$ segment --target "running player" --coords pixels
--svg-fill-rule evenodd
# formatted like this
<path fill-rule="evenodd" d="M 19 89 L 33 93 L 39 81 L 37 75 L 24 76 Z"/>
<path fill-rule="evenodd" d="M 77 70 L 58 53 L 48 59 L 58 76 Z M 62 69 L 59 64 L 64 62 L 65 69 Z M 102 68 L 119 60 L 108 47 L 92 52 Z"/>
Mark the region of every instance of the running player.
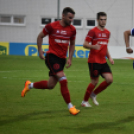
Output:
<path fill-rule="evenodd" d="M 124 37 L 126 48 L 126 52 L 129 53 L 133 53 L 133 51 L 129 44 L 129 36 L 134 36 L 134 28 L 130 30 L 126 30 L 124 33 Z"/>
<path fill-rule="evenodd" d="M 98 12 L 100 13 L 97 13 L 97 18 L 98 26 L 97 26 L 90 30 L 89 31 L 86 37 L 84 42 L 83 47 L 87 49 L 90 49 L 90 52 L 88 60 L 88 64 L 89 68 L 90 76 L 91 81 L 88 86 L 83 100 L 81 104 L 81 106 L 86 107 L 91 107 L 91 106 L 88 101 L 89 97 L 92 99 L 95 105 L 99 105 L 99 104 L 96 99 L 96 95 L 97 95 L 105 89 L 113 82 L 113 78 L 111 70 L 109 66 L 106 61 L 106 57 L 108 58 L 111 64 L 114 64 L 114 62 L 110 55 L 107 47 L 109 40 L 110 36 L 110 32 L 105 28 L 107 17 L 106 13 L 102 12 Z M 99 80 L 99 75 L 101 75 L 105 80 L 96 88 L 95 88 Z"/>
<path fill-rule="evenodd" d="M 49 69 L 49 80 L 44 80 L 37 82 L 35 82 L 33 83 L 28 80 L 26 81 L 25 86 L 21 93 L 21 96 L 24 97 L 28 91 L 29 91 L 33 88 L 40 89 L 53 89 L 57 83 L 58 82 L 60 83 L 60 87 L 61 93 L 64 99 L 68 106 L 69 112 L 73 115 L 79 114 L 80 110 L 76 109 L 71 102 L 70 95 L 67 84 L 67 79 L 63 71 L 65 65 L 67 62 L 67 68 L 69 68 L 71 66 L 72 62 L 72 58 L 75 48 L 75 43 L 76 31 L 75 27 L 71 25 L 71 21 L 72 22 L 75 15 L 75 13 L 73 9 L 69 7 L 67 7 L 63 9 L 62 15 L 62 19 L 58 21 L 47 24 L 44 28 L 43 31 L 40 32 L 37 39 L 37 43 L 39 55 L 40 58 L 44 60 L 46 65 Z M 47 52 L 45 58 L 44 55 L 44 51 L 42 51 L 42 46 L 43 38 L 48 35 L 49 37 L 49 49 Z M 69 47 L 69 57 L 67 61 L 66 63 L 66 56 L 68 49 L 68 45 Z M 70 46 L 69 44 L 70 42 Z"/>

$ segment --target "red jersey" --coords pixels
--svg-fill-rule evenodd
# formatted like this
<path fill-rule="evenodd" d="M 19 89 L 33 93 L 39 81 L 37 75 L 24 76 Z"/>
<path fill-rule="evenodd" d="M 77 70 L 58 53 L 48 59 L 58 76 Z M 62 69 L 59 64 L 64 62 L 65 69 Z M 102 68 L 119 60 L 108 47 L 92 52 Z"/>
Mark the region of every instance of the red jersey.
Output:
<path fill-rule="evenodd" d="M 49 36 L 49 51 L 48 49 L 47 53 L 51 53 L 61 58 L 66 58 L 66 53 L 67 55 L 68 48 L 70 41 L 71 40 L 75 40 L 76 34 L 76 30 L 74 26 L 72 25 L 71 25 L 64 27 L 60 24 L 60 21 L 57 21 L 50 23 L 45 26 L 43 30 L 43 32 L 46 36 L 47 33 Z"/>
<path fill-rule="evenodd" d="M 91 49 L 90 52 L 88 60 L 88 63 L 99 63 L 101 64 L 106 63 L 106 57 L 107 49 L 108 41 L 110 37 L 110 32 L 106 29 L 105 28 L 102 32 L 98 27 L 95 27 L 89 31 L 85 39 L 87 42 L 91 42 L 92 46 L 93 45 L 97 44 L 97 42 L 100 42 L 100 46 L 101 44 L 100 50 Z"/>

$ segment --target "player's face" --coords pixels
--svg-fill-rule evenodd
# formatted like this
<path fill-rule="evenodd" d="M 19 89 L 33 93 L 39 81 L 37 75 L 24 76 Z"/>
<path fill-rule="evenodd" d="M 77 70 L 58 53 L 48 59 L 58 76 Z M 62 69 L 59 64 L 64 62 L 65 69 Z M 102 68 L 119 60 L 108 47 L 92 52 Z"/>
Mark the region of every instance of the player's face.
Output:
<path fill-rule="evenodd" d="M 66 26 L 70 25 L 73 20 L 74 16 L 75 15 L 69 12 L 65 15 L 63 15 L 63 19 L 64 23 Z"/>
<path fill-rule="evenodd" d="M 98 25 L 103 28 L 105 27 L 107 18 L 106 16 L 100 16 L 98 20 Z"/>

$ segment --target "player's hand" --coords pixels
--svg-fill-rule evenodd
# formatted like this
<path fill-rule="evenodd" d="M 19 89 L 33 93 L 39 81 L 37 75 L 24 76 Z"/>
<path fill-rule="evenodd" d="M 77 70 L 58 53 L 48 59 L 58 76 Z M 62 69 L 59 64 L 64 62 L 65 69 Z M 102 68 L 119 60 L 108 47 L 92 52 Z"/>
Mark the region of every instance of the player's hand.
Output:
<path fill-rule="evenodd" d="M 109 58 L 110 63 L 113 65 L 114 64 L 114 60 L 111 58 Z"/>
<path fill-rule="evenodd" d="M 97 44 L 95 45 L 93 45 L 93 49 L 98 50 L 99 50 L 101 46 L 99 41 L 98 43 L 97 41 Z"/>
<path fill-rule="evenodd" d="M 45 60 L 45 59 L 44 55 L 45 51 L 41 50 L 39 52 L 39 57 L 44 60 Z"/>
<path fill-rule="evenodd" d="M 68 59 L 66 63 L 66 65 L 67 63 L 66 68 L 69 68 L 70 67 L 72 63 L 70 59 Z"/>
<path fill-rule="evenodd" d="M 129 46 L 127 49 L 126 47 L 126 52 L 130 54 L 134 52 L 133 51 Z"/>

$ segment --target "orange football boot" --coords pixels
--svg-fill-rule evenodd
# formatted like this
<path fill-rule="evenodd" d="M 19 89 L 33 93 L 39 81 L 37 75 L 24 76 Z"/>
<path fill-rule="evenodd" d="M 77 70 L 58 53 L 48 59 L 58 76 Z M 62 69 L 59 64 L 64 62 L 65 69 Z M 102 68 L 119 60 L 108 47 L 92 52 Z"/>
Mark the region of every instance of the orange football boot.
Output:
<path fill-rule="evenodd" d="M 29 85 L 31 82 L 27 80 L 25 83 L 25 86 L 21 93 L 21 97 L 25 97 L 26 93 L 31 89 L 29 89 Z"/>
<path fill-rule="evenodd" d="M 70 114 L 75 115 L 76 115 L 81 111 L 77 109 L 76 109 L 74 105 L 73 107 L 69 109 Z"/>

